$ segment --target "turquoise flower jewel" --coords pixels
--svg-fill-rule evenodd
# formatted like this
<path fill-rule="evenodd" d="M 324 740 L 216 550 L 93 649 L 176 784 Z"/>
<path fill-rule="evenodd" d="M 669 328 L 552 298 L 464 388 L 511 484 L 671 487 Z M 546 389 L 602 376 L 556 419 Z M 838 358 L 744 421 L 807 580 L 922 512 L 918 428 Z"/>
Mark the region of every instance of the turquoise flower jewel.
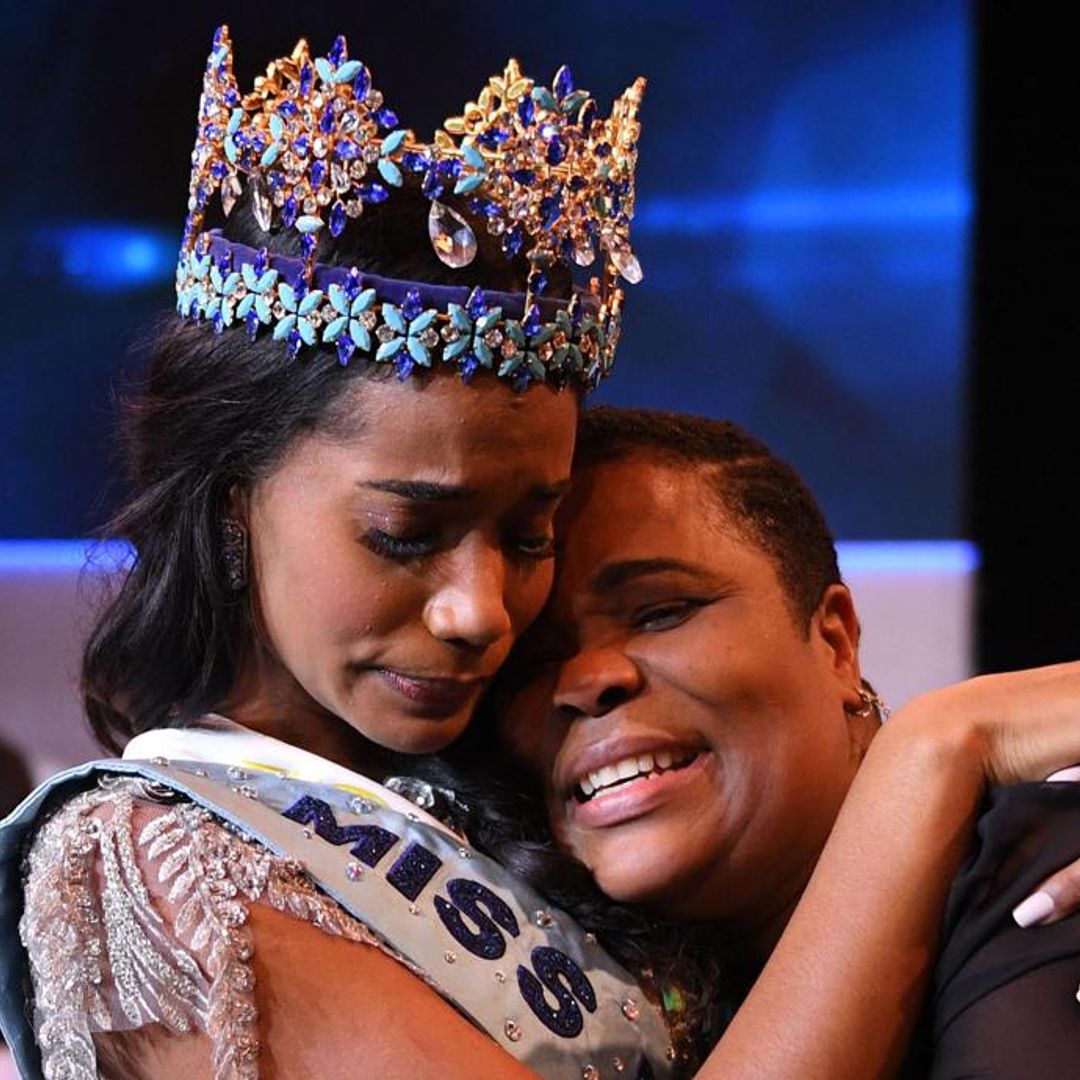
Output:
<path fill-rule="evenodd" d="M 273 331 L 273 339 L 288 342 L 290 354 L 294 357 L 299 353 L 302 344 L 315 345 L 318 339 L 316 326 L 309 317 L 316 312 L 324 297 L 323 290 L 314 290 L 302 294 L 295 288 L 287 283 L 283 282 L 278 285 L 277 296 L 286 313 L 277 321 Z"/>
<path fill-rule="evenodd" d="M 383 325 L 377 333 L 380 343 L 375 356 L 377 362 L 394 361 L 398 375 L 404 381 L 410 374 L 416 364 L 429 369 L 432 364 L 431 350 L 440 340 L 434 325 L 439 312 L 435 309 L 423 309 L 418 290 L 410 289 L 403 304 L 400 308 L 390 303 L 383 303 L 381 309 Z"/>
<path fill-rule="evenodd" d="M 211 259 L 209 254 L 199 256 L 193 252 L 186 252 L 177 263 L 177 310 L 184 317 L 201 317 L 209 300 L 207 289 Z"/>
<path fill-rule="evenodd" d="M 373 309 L 376 297 L 375 289 L 370 288 L 359 291 L 347 289 L 338 284 L 331 284 L 326 292 L 335 315 L 326 323 L 321 339 L 326 343 L 336 344 L 339 362 L 344 366 L 348 364 L 354 351 L 358 348 L 368 353 L 371 348 L 371 331 L 377 321 L 377 317 Z"/>
<path fill-rule="evenodd" d="M 241 273 L 223 270 L 218 264 L 211 261 L 208 275 L 210 287 L 206 294 L 207 301 L 203 309 L 203 316 L 212 321 L 215 333 L 220 333 L 233 323 L 236 314 L 237 292 L 241 283 Z"/>
<path fill-rule="evenodd" d="M 254 340 L 261 325 L 268 325 L 272 320 L 272 303 L 274 296 L 274 289 L 279 277 L 279 272 L 275 269 L 264 269 L 261 274 L 252 264 L 243 264 L 241 271 L 242 281 L 247 291 L 236 307 L 236 317 L 244 319 L 250 339 Z"/>

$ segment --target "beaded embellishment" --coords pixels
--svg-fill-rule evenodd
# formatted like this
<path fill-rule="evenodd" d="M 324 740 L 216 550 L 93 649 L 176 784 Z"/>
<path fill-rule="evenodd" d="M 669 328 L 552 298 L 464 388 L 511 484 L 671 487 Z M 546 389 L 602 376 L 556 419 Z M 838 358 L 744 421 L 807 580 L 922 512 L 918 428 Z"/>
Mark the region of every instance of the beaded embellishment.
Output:
<path fill-rule="evenodd" d="M 272 855 L 192 803 L 148 806 L 155 798 L 144 781 L 117 777 L 69 802 L 42 827 L 28 855 L 25 912 L 19 931 L 30 958 L 35 1000 L 35 1028 L 46 1079 L 97 1080 L 99 1067 L 94 1032 L 122 1032 L 158 1022 L 171 1032 L 205 1031 L 213 1048 L 214 1080 L 257 1080 L 259 1055 L 258 1022 L 251 965 L 255 945 L 247 924 L 249 903 L 259 901 L 334 935 L 382 949 L 404 963 L 365 927 L 315 888 L 298 863 Z M 154 893 L 177 911 L 171 923 L 164 920 Z M 157 878 L 151 886 L 144 867 Z"/>

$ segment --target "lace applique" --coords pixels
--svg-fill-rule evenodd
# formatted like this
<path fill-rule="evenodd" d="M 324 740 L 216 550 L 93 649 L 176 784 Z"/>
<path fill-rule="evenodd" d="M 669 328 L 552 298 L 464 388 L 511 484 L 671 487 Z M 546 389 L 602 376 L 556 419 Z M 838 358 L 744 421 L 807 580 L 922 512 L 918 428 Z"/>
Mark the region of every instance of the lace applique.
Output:
<path fill-rule="evenodd" d="M 21 936 L 30 958 L 35 997 L 35 1027 L 47 1080 L 93 1080 L 98 1074 L 92 1033 L 128 1030 L 157 1022 L 174 1032 L 205 1031 L 212 1043 L 215 1080 L 256 1080 L 258 1073 L 257 1016 L 252 969 L 253 941 L 247 923 L 249 902 L 260 901 L 331 934 L 378 947 L 401 960 L 365 927 L 316 889 L 298 862 L 274 856 L 203 809 L 186 801 L 162 806 L 158 790 L 135 778 L 106 778 L 97 789 L 73 798 L 40 829 L 28 857 Z M 157 882 L 166 902 L 152 896 L 140 863 Z"/>

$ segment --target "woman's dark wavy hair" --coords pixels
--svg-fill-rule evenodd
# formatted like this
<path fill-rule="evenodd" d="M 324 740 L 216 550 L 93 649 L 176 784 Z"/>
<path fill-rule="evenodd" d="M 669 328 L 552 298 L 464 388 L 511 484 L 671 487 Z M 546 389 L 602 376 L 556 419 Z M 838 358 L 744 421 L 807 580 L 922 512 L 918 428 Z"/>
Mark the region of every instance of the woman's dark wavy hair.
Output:
<path fill-rule="evenodd" d="M 236 326 L 217 336 L 210 328 L 171 315 L 161 320 L 149 343 L 146 382 L 126 403 L 121 429 L 135 494 L 107 525 L 105 535 L 128 540 L 137 554 L 132 568 L 95 626 L 84 651 L 81 684 L 84 706 L 93 732 L 103 745 L 116 752 L 136 733 L 157 727 L 185 725 L 221 703 L 232 685 L 237 663 L 253 634 L 249 603 L 226 586 L 221 558 L 222 524 L 232 489 L 245 489 L 272 470 L 300 434 L 316 431 L 348 433 L 364 420 L 355 391 L 362 378 L 385 377 L 384 368 L 355 361 L 344 369 L 331 352 L 313 351 L 293 362 L 266 331 L 254 343 Z M 352 222 L 339 239 L 324 238 L 317 259 L 395 278 L 523 292 L 528 269 L 523 259 L 510 263 L 483 229 L 477 229 L 479 255 L 469 267 L 452 271 L 436 258 L 427 235 L 428 201 L 408 187 Z M 247 194 L 224 223 L 227 238 L 279 254 L 299 255 L 299 241 L 294 229 L 268 236 L 257 227 Z M 569 279 L 554 279 L 551 291 L 569 290 Z"/>

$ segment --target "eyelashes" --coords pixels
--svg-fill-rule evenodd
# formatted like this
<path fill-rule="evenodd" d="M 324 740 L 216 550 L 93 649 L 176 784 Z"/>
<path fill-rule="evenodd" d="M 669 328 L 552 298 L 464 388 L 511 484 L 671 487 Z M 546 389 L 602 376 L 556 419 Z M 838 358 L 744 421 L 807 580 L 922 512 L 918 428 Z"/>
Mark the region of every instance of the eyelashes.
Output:
<path fill-rule="evenodd" d="M 377 555 L 393 561 L 404 562 L 422 558 L 439 551 L 444 542 L 442 537 L 435 533 L 402 537 L 377 529 L 369 529 L 361 535 L 361 542 Z M 539 561 L 552 558 L 555 550 L 553 536 L 546 534 L 520 536 L 512 539 L 508 546 L 512 554 L 523 559 Z"/>

